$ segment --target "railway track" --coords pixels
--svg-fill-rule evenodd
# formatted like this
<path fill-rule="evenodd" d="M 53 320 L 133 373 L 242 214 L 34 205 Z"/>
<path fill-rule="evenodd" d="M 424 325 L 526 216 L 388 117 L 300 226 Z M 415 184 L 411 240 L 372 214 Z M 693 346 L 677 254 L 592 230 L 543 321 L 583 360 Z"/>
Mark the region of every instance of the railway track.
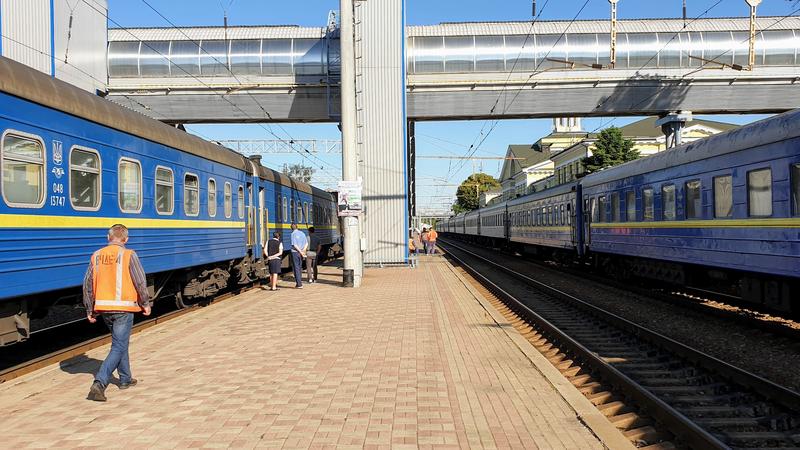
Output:
<path fill-rule="evenodd" d="M 0 384 L 10 381 L 45 367 L 63 362 L 103 345 L 109 344 L 111 340 L 111 333 L 106 333 L 32 359 L 16 365 L 0 370 Z M 250 287 L 232 292 L 223 293 L 209 301 L 191 305 L 181 309 L 172 310 L 133 324 L 132 335 L 157 325 L 179 317 L 211 303 L 225 300 L 255 288 Z"/>
<path fill-rule="evenodd" d="M 666 303 L 699 312 L 716 318 L 720 318 L 789 339 L 800 341 L 800 328 L 792 328 L 793 320 L 782 315 L 776 311 L 760 310 L 758 306 L 735 297 L 691 287 L 677 288 L 672 287 L 650 288 L 633 283 L 624 283 L 586 271 L 580 271 L 575 268 L 556 263 L 555 266 L 539 260 L 526 259 L 529 263 L 548 269 L 555 270 L 615 288 L 620 289 Z"/>
<path fill-rule="evenodd" d="M 441 242 L 448 257 L 456 262 L 497 299 L 497 307 L 522 334 L 538 349 L 637 446 L 663 449 L 676 447 L 707 448 L 798 448 L 800 444 L 800 394 L 738 368 L 622 318 L 450 242 Z M 526 292 L 514 295 L 510 290 Z"/>

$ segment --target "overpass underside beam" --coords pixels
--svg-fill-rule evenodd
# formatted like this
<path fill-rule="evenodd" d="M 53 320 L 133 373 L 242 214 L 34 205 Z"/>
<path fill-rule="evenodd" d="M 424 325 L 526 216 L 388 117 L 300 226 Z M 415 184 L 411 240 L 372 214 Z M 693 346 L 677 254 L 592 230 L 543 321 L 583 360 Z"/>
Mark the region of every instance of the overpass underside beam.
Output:
<path fill-rule="evenodd" d="M 615 81 L 599 79 L 577 82 L 566 79 L 561 82 L 553 81 L 505 86 L 501 83 L 479 85 L 460 83 L 434 85 L 412 81 L 407 91 L 408 118 L 412 120 L 463 120 L 493 118 L 549 118 L 568 115 L 578 116 L 658 115 L 677 110 L 690 110 L 698 114 L 739 113 L 780 113 L 800 106 L 800 72 L 758 77 L 749 74 L 730 78 L 698 78 L 690 80 L 629 80 Z M 290 89 L 240 89 L 220 95 L 219 91 L 179 91 L 118 89 L 112 88 L 109 98 L 132 109 L 169 123 L 316 122 L 335 122 L 337 116 L 332 116 L 329 106 L 329 91 L 324 87 L 297 87 Z M 492 114 L 492 109 L 499 96 L 501 100 Z M 334 112 L 338 115 L 338 104 Z"/>
<path fill-rule="evenodd" d="M 549 118 L 563 116 L 641 116 L 658 115 L 677 110 L 690 110 L 697 114 L 758 113 L 780 113 L 800 106 L 800 76 L 777 79 L 713 81 L 699 80 L 665 81 L 627 81 L 618 83 L 554 84 L 502 88 L 504 86 L 474 88 L 452 87 L 427 88 L 414 86 L 408 96 L 408 117 L 418 121 L 433 120 L 467 120 L 495 118 Z M 494 108 L 499 95 L 500 100 Z"/>

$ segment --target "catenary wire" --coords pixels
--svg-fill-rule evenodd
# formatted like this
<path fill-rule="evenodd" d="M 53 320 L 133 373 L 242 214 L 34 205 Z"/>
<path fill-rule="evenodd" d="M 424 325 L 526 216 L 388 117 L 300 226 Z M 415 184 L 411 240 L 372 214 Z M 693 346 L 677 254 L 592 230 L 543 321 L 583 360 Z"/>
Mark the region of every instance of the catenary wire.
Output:
<path fill-rule="evenodd" d="M 81 0 L 87 5 L 98 13 L 102 15 L 110 22 L 133 37 L 138 40 L 156 54 L 169 60 L 169 58 L 146 42 L 141 40 L 129 29 L 123 26 L 113 19 L 106 13 L 96 8 L 87 0 Z M 200 84 L 209 89 L 209 91 L 218 96 L 250 120 L 256 120 L 240 107 L 228 99 L 225 95 L 216 93 L 214 89 L 206 83 L 180 66 L 175 66 L 177 67 Z M 324 167 L 327 163 L 323 160 L 310 152 L 303 153 L 295 148 L 294 146 L 290 145 L 291 149 L 305 158 L 309 159 L 313 158 L 319 161 L 318 166 L 322 172 L 334 178 L 338 178 L 338 176 L 334 175 L 327 171 Z M 283 139 L 272 130 L 268 128 L 261 123 L 256 124 L 269 134 L 278 139 Z"/>

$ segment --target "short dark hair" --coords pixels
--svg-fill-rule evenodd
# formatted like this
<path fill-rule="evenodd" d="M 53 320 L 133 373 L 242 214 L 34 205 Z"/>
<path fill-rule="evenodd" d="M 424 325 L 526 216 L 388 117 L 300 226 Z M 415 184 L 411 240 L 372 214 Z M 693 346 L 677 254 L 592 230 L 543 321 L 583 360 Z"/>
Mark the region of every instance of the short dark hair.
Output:
<path fill-rule="evenodd" d="M 308 230 L 310 233 L 314 233 L 315 232 L 315 228 L 312 226 L 311 225 L 308 229 Z"/>
<path fill-rule="evenodd" d="M 273 237 L 276 238 L 280 238 L 281 236 L 281 235 L 279 231 L 275 231 L 273 234 Z"/>

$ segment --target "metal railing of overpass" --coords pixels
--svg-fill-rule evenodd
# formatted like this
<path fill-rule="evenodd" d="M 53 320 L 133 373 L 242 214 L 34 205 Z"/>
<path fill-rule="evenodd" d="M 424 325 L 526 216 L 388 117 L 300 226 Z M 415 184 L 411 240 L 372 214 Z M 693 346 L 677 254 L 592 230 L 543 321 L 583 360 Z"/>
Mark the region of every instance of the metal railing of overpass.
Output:
<path fill-rule="evenodd" d="M 629 112 L 622 103 L 604 101 L 610 97 L 647 97 L 657 86 L 683 79 L 687 72 L 712 67 L 747 67 L 749 54 L 749 18 L 698 19 L 685 26 L 683 20 L 663 19 L 620 20 L 618 26 L 615 66 L 610 70 L 610 38 L 608 21 L 544 22 L 459 23 L 407 27 L 408 114 L 414 120 L 495 118 L 487 106 L 503 89 L 528 89 L 536 93 L 523 95 L 516 106 L 503 113 L 509 117 L 550 117 L 560 115 L 650 114 L 682 108 L 699 112 L 775 112 L 798 106 L 800 98 L 795 85 L 800 79 L 800 17 L 762 17 L 756 21 L 755 64 L 753 71 L 709 70 L 695 73 L 688 82 L 706 83 L 693 91 L 688 84 L 667 89 L 662 98 Z M 321 27 L 199 27 L 178 28 L 109 29 L 108 59 L 110 97 L 136 110 L 152 104 L 152 111 L 141 111 L 173 122 L 336 121 L 338 107 L 339 31 Z M 243 110 L 254 112 L 250 117 L 228 111 L 207 95 L 234 98 L 243 91 L 266 101 L 240 99 Z M 141 103 L 127 102 L 123 95 L 130 95 Z M 203 102 L 219 112 L 199 107 Z M 268 119 L 258 111 L 269 108 Z M 169 103 L 157 97 L 173 96 Z M 746 101 L 741 93 L 755 95 Z M 537 77 L 531 82 L 530 74 L 535 70 Z"/>

